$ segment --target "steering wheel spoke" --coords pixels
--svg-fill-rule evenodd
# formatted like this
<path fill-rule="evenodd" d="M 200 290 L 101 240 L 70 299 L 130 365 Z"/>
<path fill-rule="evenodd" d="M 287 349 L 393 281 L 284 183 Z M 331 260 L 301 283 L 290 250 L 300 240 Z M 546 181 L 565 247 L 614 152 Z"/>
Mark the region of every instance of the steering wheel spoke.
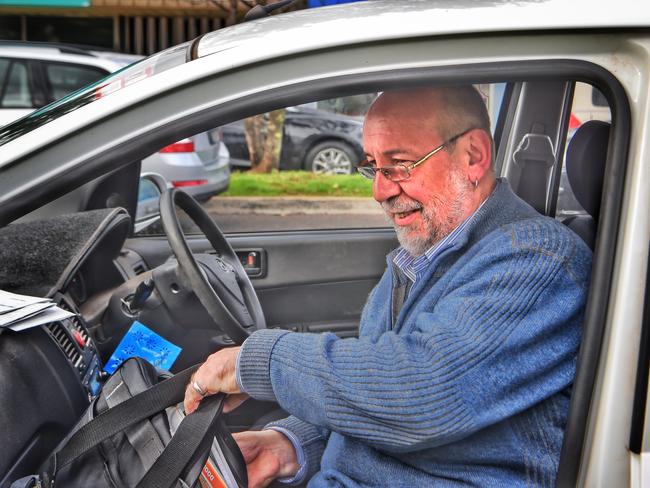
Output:
<path fill-rule="evenodd" d="M 230 337 L 235 343 L 240 344 L 248 337 L 250 328 L 255 330 L 265 328 L 265 320 L 259 300 L 249 278 L 234 251 L 215 222 L 191 196 L 180 190 L 173 188 L 167 190 L 161 195 L 160 206 L 162 224 L 181 271 L 186 276 L 193 291 L 212 319 L 216 328 Z M 182 209 L 203 233 L 212 246 L 216 254 L 192 254 L 180 224 L 176 210 L 176 206 Z"/>
<path fill-rule="evenodd" d="M 208 281 L 222 301 L 240 323 L 247 328 L 253 325 L 253 320 L 248 310 L 248 306 L 242 288 L 246 283 L 242 284 L 233 266 L 220 257 L 212 255 L 201 254 L 194 256 L 197 261 L 202 268 Z"/>

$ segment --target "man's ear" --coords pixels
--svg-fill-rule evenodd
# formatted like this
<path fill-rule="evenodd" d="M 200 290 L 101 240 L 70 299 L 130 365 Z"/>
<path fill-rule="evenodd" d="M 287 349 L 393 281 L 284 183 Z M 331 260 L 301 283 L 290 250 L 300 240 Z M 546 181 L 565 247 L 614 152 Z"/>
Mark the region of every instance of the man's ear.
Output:
<path fill-rule="evenodd" d="M 465 149 L 469 157 L 467 172 L 468 177 L 471 182 L 481 180 L 485 173 L 490 171 L 492 162 L 492 142 L 490 137 L 483 129 L 472 129 L 466 136 L 466 145 Z"/>

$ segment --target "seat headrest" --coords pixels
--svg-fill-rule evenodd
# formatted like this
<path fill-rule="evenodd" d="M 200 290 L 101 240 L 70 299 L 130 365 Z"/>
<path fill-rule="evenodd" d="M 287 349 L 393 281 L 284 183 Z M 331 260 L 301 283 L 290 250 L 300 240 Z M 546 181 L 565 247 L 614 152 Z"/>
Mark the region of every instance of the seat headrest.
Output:
<path fill-rule="evenodd" d="M 568 146 L 566 156 L 566 170 L 570 185 L 577 200 L 588 213 L 596 220 L 598 220 L 609 137 L 610 124 L 602 121 L 592 120 L 585 123 L 576 130 Z"/>

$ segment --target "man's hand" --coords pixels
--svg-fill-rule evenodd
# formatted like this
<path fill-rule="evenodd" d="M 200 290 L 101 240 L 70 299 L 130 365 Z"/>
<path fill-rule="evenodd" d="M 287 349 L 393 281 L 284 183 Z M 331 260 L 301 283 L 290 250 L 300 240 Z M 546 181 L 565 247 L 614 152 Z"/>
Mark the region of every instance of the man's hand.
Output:
<path fill-rule="evenodd" d="M 221 350 L 209 356 L 206 362 L 200 366 L 193 376 L 186 388 L 184 401 L 185 413 L 189 414 L 196 410 L 203 397 L 221 392 L 228 394 L 224 407 L 224 413 L 231 411 L 245 401 L 249 397 L 240 391 L 236 379 L 236 362 L 240 347 L 234 347 Z"/>
<path fill-rule="evenodd" d="M 297 472 L 299 468 L 294 447 L 290 440 L 280 432 L 272 430 L 251 431 L 232 434 L 239 447 L 247 464 L 248 488 L 262 488 L 267 486 L 274 480 L 278 478 L 293 477 Z"/>

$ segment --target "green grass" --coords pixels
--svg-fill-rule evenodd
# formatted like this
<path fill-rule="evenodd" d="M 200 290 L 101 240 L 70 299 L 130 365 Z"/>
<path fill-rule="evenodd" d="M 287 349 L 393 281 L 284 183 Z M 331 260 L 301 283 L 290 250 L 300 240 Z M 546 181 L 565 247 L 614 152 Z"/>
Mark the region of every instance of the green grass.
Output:
<path fill-rule="evenodd" d="M 372 182 L 357 174 L 351 175 L 328 175 L 316 174 L 305 171 L 278 171 L 267 174 L 262 174 L 246 172 L 232 172 L 229 190 L 219 196 L 311 196 L 360 197 L 368 197 L 372 195 Z"/>

